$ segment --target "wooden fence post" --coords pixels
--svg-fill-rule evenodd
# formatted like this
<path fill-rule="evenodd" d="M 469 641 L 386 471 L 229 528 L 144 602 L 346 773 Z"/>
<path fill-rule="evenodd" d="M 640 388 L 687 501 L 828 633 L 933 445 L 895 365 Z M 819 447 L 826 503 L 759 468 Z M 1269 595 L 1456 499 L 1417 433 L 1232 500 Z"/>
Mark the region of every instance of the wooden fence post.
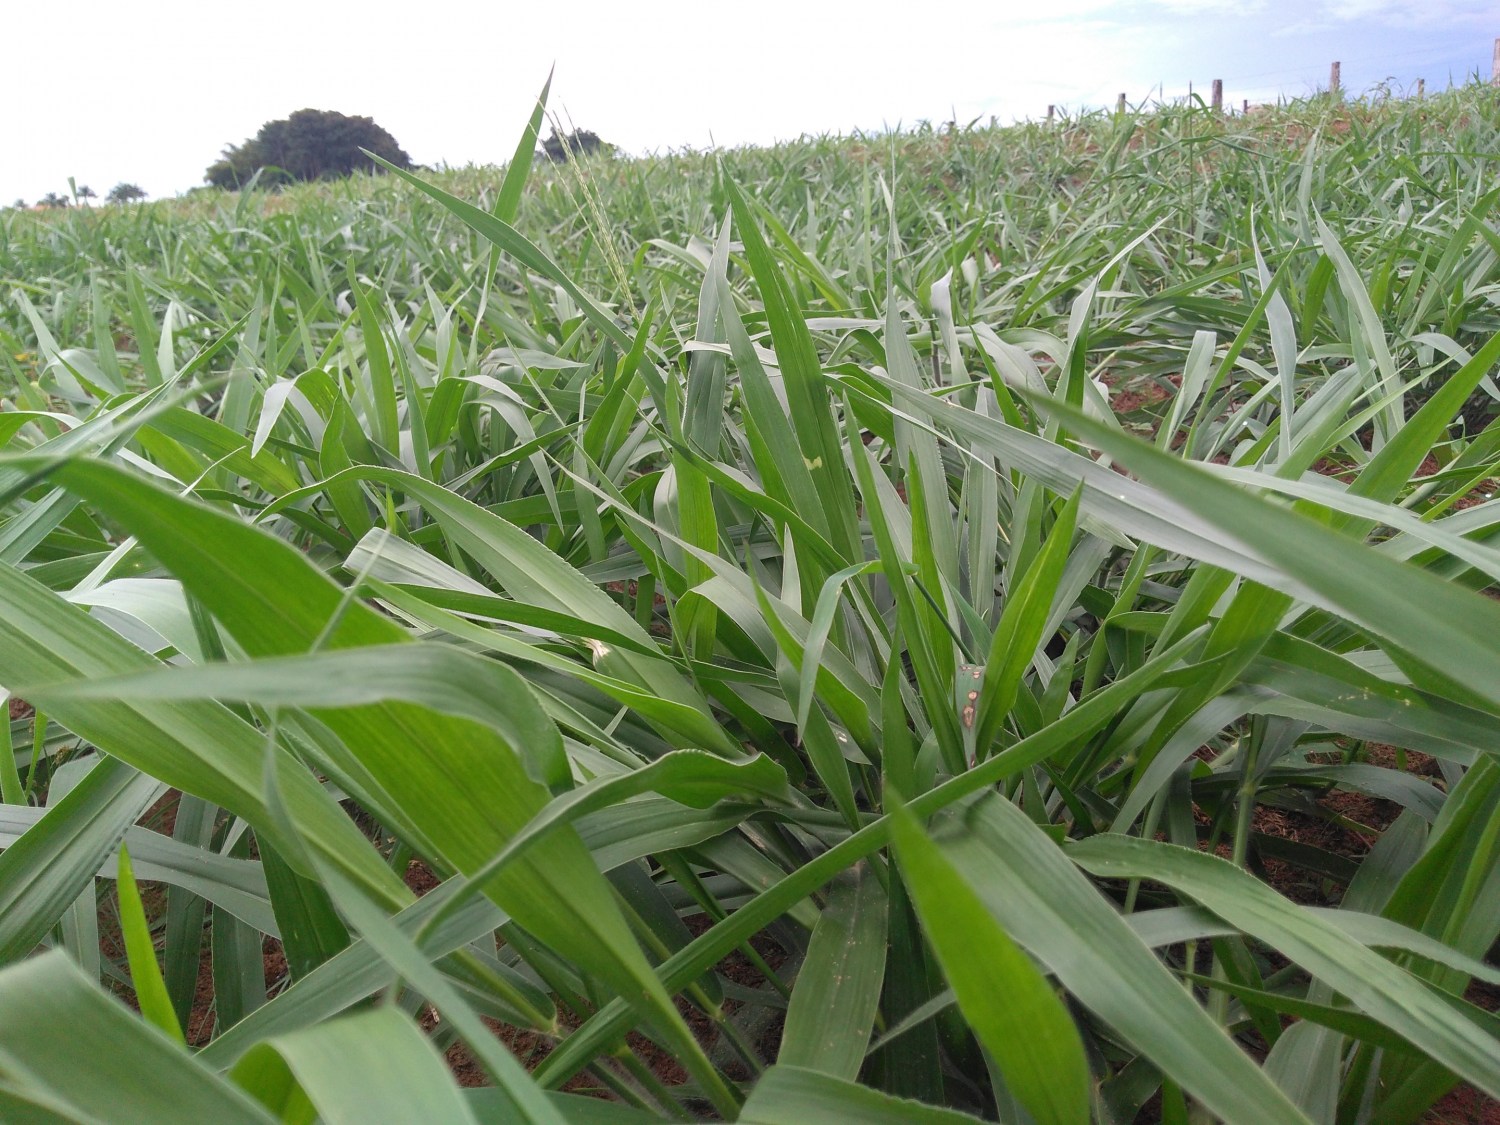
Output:
<path fill-rule="evenodd" d="M 1126 93 L 1123 92 L 1119 94 L 1117 101 L 1117 114 L 1122 115 L 1126 112 L 1127 100 Z"/>
<path fill-rule="evenodd" d="M 1417 97 L 1419 101 L 1425 98 L 1425 79 L 1419 78 L 1417 82 Z"/>
<path fill-rule="evenodd" d="M 1248 99 L 1243 99 L 1242 104 L 1242 112 L 1248 116 L 1249 106 Z"/>
<path fill-rule="evenodd" d="M 1331 65 L 1329 87 L 1329 92 L 1332 97 L 1339 98 L 1341 91 L 1341 67 L 1339 61 L 1334 61 Z"/>
<path fill-rule="evenodd" d="M 1211 108 L 1217 113 L 1222 111 L 1223 99 L 1223 80 L 1217 78 L 1212 81 Z"/>
<path fill-rule="evenodd" d="M 1049 104 L 1047 108 L 1047 120 L 1048 124 L 1053 123 L 1055 111 L 1055 105 Z"/>

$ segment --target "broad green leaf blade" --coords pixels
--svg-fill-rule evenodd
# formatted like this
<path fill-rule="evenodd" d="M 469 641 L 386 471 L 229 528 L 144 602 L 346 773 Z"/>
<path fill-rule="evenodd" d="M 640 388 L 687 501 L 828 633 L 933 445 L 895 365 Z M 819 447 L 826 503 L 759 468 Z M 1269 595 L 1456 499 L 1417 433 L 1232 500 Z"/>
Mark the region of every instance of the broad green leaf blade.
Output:
<path fill-rule="evenodd" d="M 116 759 L 103 759 L 75 786 L 0 854 L 0 964 L 16 960 L 31 952 L 80 894 L 93 887 L 95 878 L 114 853 L 126 831 L 160 793 L 161 783 Z"/>
<path fill-rule="evenodd" d="M 399 449 L 398 404 L 390 360 L 375 303 L 350 270 L 350 286 L 359 318 L 368 373 L 368 387 L 375 406 L 372 437 L 387 449 Z"/>
<path fill-rule="evenodd" d="M 277 936 L 277 927 L 267 895 L 264 876 L 256 861 L 229 858 L 185 844 L 140 826 L 126 829 L 123 839 L 128 844 L 137 878 L 181 888 L 194 895 L 224 908 L 269 936 Z M 10 848 L 35 828 L 47 811 L 30 807 L 0 806 L 0 846 Z M 117 873 L 116 850 L 112 848 L 95 873 L 99 878 L 114 879 Z"/>
<path fill-rule="evenodd" d="M 300 875 L 286 863 L 274 846 L 260 842 L 259 849 L 268 893 L 275 915 L 288 970 L 293 980 L 298 980 L 349 945 L 349 933 L 335 913 L 324 889 L 318 882 Z"/>
<path fill-rule="evenodd" d="M 584 1094 L 549 1092 L 543 1094 L 559 1116 L 560 1125 L 660 1125 L 661 1115 L 620 1103 L 607 1102 Z M 504 1122 L 509 1111 L 509 1103 L 501 1092 L 492 1087 L 474 1087 L 462 1091 L 476 1115 L 483 1122 Z"/>
<path fill-rule="evenodd" d="M 950 814 L 934 838 L 947 860 L 1018 943 L 1050 969 L 1074 997 L 1224 1121 L 1234 1125 L 1273 1122 L 1306 1122 L 1305 1118 L 1208 1016 L 1041 829 L 1012 804 L 996 796 L 974 801 L 961 815 Z"/>
<path fill-rule="evenodd" d="M 165 1125 L 200 1125 L 204 1122 L 265 1125 L 274 1119 L 236 1088 L 224 1082 L 164 1035 L 140 1021 L 89 981 L 60 953 L 50 953 L 0 971 L 0 1067 L 22 1091 L 32 1091 L 81 1120 L 161 1122 Z"/>
<path fill-rule="evenodd" d="M 1005 1085 L 1040 1125 L 1061 1125 L 1088 1120 L 1091 1076 L 1078 1030 L 1066 1008 L 1036 966 L 992 916 L 978 896 L 905 808 L 892 802 L 892 834 L 898 859 L 923 929 L 954 992 L 961 1012 L 1004 1076 Z"/>
<path fill-rule="evenodd" d="M 816 1071 L 780 1064 L 765 1071 L 738 1119 L 744 1125 L 840 1125 L 857 1120 L 862 1125 L 968 1125 L 978 1120 L 965 1114 L 887 1095 L 858 1084 Z"/>
<path fill-rule="evenodd" d="M 247 1015 L 266 1003 L 266 987 L 262 933 L 217 905 L 212 908 L 210 926 L 211 934 L 210 951 L 216 1027 L 219 1031 L 236 1025 Z"/>
<path fill-rule="evenodd" d="M 1068 847 L 1068 857 L 1099 877 L 1149 879 L 1172 886 L 1240 929 L 1267 942 L 1408 1041 L 1433 1054 L 1447 1067 L 1495 1096 L 1500 1096 L 1500 1043 L 1438 996 L 1422 981 L 1347 937 L 1336 927 L 1291 902 L 1260 881 L 1219 857 L 1170 844 L 1114 835 L 1099 835 Z"/>
<path fill-rule="evenodd" d="M 665 755 L 649 765 L 611 777 L 603 777 L 555 798 L 498 853 L 468 879 L 471 887 L 479 887 L 527 849 L 535 846 L 550 833 L 593 812 L 602 812 L 640 794 L 654 792 L 699 809 L 744 794 L 785 802 L 788 790 L 785 772 L 765 755 L 740 764 L 727 763 L 715 756 L 696 751 L 678 751 Z M 468 895 L 461 891 L 436 918 L 443 919 L 460 908 Z"/>
<path fill-rule="evenodd" d="M 1476 387 L 1500 359 L 1500 333 L 1496 333 L 1455 372 L 1412 417 L 1392 435 L 1384 446 L 1377 451 L 1349 488 L 1354 495 L 1390 502 L 1418 471 L 1421 463 L 1452 422 Z"/>
<path fill-rule="evenodd" d="M 736 225 L 761 294 L 783 377 L 792 424 L 803 460 L 813 480 L 835 546 L 849 563 L 857 559 L 856 505 L 832 403 L 807 324 L 793 300 L 787 282 L 757 226 L 743 192 L 731 177 L 725 175 L 722 180 L 735 216 Z"/>
<path fill-rule="evenodd" d="M 367 942 L 360 940 L 205 1047 L 204 1057 L 219 1066 L 226 1065 L 262 1038 L 304 1026 L 343 1011 L 390 984 L 392 973 Z M 736 813 L 700 813 L 664 799 L 639 798 L 579 824 L 580 833 L 600 867 L 606 871 L 652 854 L 692 846 L 717 837 L 737 825 L 743 817 Z M 394 926 L 417 942 L 424 955 L 435 960 L 471 942 L 479 941 L 509 923 L 510 917 L 487 899 L 471 899 L 450 915 L 444 911 L 455 895 L 467 892 L 462 880 L 450 879 L 391 918 Z M 681 979 L 674 975 L 667 977 L 673 989 L 683 989 L 706 970 Z M 617 1011 L 628 1011 L 623 1001 L 616 1001 Z"/>
<path fill-rule="evenodd" d="M 1300 1021 L 1333 1029 L 1386 1050 L 1410 1053 L 1411 1045 L 1373 1018 L 1347 1008 L 1315 1003 L 1295 997 L 1196 974 L 1184 974 L 1192 982 L 1203 987 L 1217 989 L 1271 1011 L 1296 1017 Z"/>
<path fill-rule="evenodd" d="M 266 737 L 220 704 L 62 701 L 51 716 L 89 742 L 156 779 L 236 812 L 273 837 L 277 835 L 261 802 L 260 767 Z M 159 669 L 160 664 L 79 608 L 72 606 L 20 571 L 0 564 L 0 682 L 65 683 Z M 368 846 L 360 832 L 307 772 L 296 766 L 289 796 L 304 835 L 336 864 L 369 887 L 381 889 L 394 903 L 408 900 L 410 894 Z"/>
<path fill-rule="evenodd" d="M 403 628 L 347 595 L 289 545 L 236 519 L 165 493 L 102 463 L 76 462 L 62 470 L 70 482 L 138 531 L 142 541 L 253 655 L 289 655 L 322 643 L 332 650 L 410 641 Z M 402 810 L 438 841 L 458 867 L 477 867 L 544 804 L 544 790 L 524 773 L 512 747 L 469 720 L 452 720 L 409 703 L 374 703 L 317 714 L 353 749 L 387 793 L 400 793 Z M 617 913 L 595 902 L 585 913 L 545 889 L 563 882 L 585 887 L 599 876 L 574 842 L 558 837 L 547 856 L 529 855 L 499 895 L 520 894 L 514 905 L 531 931 L 554 938 L 632 995 L 647 968 Z M 538 865 L 554 872 L 542 877 Z"/>
<path fill-rule="evenodd" d="M 229 515 L 170 494 L 101 462 L 73 462 L 58 470 L 58 476 L 131 529 L 252 657 L 284 656 L 324 647 L 334 650 L 413 641 L 399 625 L 352 597 L 288 544 Z M 398 816 L 406 817 L 430 841 L 438 857 L 465 873 L 479 869 L 546 804 L 547 790 L 527 775 L 514 746 L 486 726 L 408 703 L 379 703 L 359 707 L 309 712 L 342 743 L 324 745 L 326 753 L 343 753 L 349 769 L 363 771 Z M 713 1081 L 716 1074 L 650 967 L 577 835 L 566 829 L 555 834 L 547 851 L 533 851 L 498 873 L 483 889 L 530 932 L 637 1004 L 698 1077 Z M 726 1113 L 736 1104 L 722 1081 L 712 1094 Z M 567 898 L 555 893 L 558 885 L 572 888 Z"/>
<path fill-rule="evenodd" d="M 1311 1022 L 1301 1021 L 1285 1029 L 1268 1056 L 1265 1065 L 1267 1072 L 1318 1125 L 1334 1125 L 1343 1066 L 1341 1055 L 1344 1042 L 1342 1038 Z"/>
<path fill-rule="evenodd" d="M 506 171 L 494 209 L 495 216 L 506 223 L 515 223 L 521 200 L 532 164 L 555 69 L 550 70 L 527 125 L 519 141 Z"/>
<path fill-rule="evenodd" d="M 528 771 L 538 782 L 565 787 L 569 777 L 561 737 L 526 682 L 510 668 L 446 645 L 417 643 L 357 648 L 244 662 L 165 669 L 132 676 L 50 688 L 28 685 L 22 689 L 43 702 L 58 697 L 78 699 L 215 699 L 225 702 L 253 702 L 267 707 L 338 708 L 401 700 L 484 723 L 527 754 Z"/>
<path fill-rule="evenodd" d="M 66 1104 L 33 1090 L 21 1090 L 10 1081 L 0 1077 L 0 1118 L 15 1125 L 76 1125 L 77 1119 Z"/>
<path fill-rule="evenodd" d="M 1396 395 L 1400 382 L 1382 323 L 1372 301 L 1364 279 L 1337 238 L 1321 216 L 1315 216 L 1320 245 L 1334 264 L 1340 287 L 1354 314 L 1350 329 L 1356 348 L 1356 356 L 1364 358 L 1367 364 L 1373 359 L 1371 390 L 1378 389 L 1381 395 L 1394 397 L 1376 417 L 1374 446 L 1377 450 L 1401 431 L 1406 416 L 1400 395 Z"/>
<path fill-rule="evenodd" d="M 368 480 L 390 485 L 421 500 L 454 543 L 463 548 L 518 602 L 594 621 L 638 642 L 639 646 L 650 649 L 653 644 L 650 633 L 573 566 L 508 520 L 433 483 L 393 470 L 357 467 L 340 474 L 340 478 Z M 619 668 L 624 678 L 677 703 L 692 707 L 710 719 L 709 707 L 701 695 L 667 660 L 605 645 L 599 660 Z M 731 757 L 740 755 L 738 746 L 710 721 L 701 725 L 706 748 L 717 749 Z"/>
<path fill-rule="evenodd" d="M 386 917 L 345 880 L 330 871 L 332 894 L 356 930 L 395 968 L 438 1007 L 442 1014 L 455 1026 L 508 1101 L 506 1119 L 545 1125 L 553 1125 L 558 1115 L 542 1097 L 541 1092 L 508 1049 L 473 1012 L 453 986 Z"/>
<path fill-rule="evenodd" d="M 1396 561 L 1305 516 L 1222 481 L 1206 469 L 1188 464 L 1082 417 L 1080 412 L 1068 412 L 1068 422 L 1076 431 L 1138 473 L 1140 477 L 1220 529 L 1231 542 L 1242 539 L 1256 527 L 1275 528 L 1275 534 L 1253 535 L 1254 550 L 1277 567 L 1277 578 L 1259 578 L 1264 584 L 1296 594 L 1281 576 L 1317 592 L 1328 603 L 1371 634 L 1383 638 L 1494 709 L 1500 709 L 1500 654 L 1489 639 L 1500 634 L 1500 605 L 1419 568 Z"/>
<path fill-rule="evenodd" d="M 792 992 L 777 1060 L 780 1065 L 806 1068 L 851 1081 L 857 1077 L 871 1036 L 885 970 L 887 934 L 887 902 L 884 890 L 868 863 L 861 863 L 834 885 L 820 918 Z"/>
<path fill-rule="evenodd" d="M 293 1075 L 307 1099 L 328 1125 L 360 1125 L 377 1122 L 451 1121 L 459 1125 L 477 1125 L 441 1054 L 406 1016 L 389 1006 L 327 1022 L 320 1026 L 267 1041 L 242 1059 L 230 1076 L 245 1085 L 251 1077 L 264 1081 L 276 1073 L 261 1056 L 272 1051 Z M 279 1082 L 275 1084 L 279 1096 L 285 1091 Z"/>
<path fill-rule="evenodd" d="M 985 756 L 1014 704 L 1024 676 L 1043 640 L 1050 610 L 1068 558 L 1082 489 L 1074 491 L 1053 525 L 1046 542 L 1023 574 L 1013 584 L 992 639 L 977 703 L 974 739 L 977 754 Z"/>
<path fill-rule="evenodd" d="M 162 944 L 163 975 L 178 1026 L 190 1031 L 193 1005 L 196 993 L 203 950 L 208 903 L 204 898 L 180 887 L 168 886 L 166 890 L 166 913 Z M 172 839 L 194 853 L 212 855 L 212 837 L 218 810 L 192 795 L 178 795 L 172 832 Z M 139 874 L 138 858 L 131 852 L 132 874 Z"/>

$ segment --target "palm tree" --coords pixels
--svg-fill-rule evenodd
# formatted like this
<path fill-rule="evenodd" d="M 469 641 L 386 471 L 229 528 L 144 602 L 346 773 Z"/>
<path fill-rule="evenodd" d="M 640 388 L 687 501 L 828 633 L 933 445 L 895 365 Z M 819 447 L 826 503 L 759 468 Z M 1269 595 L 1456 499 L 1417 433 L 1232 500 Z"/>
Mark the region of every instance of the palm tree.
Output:
<path fill-rule="evenodd" d="M 562 163 L 578 155 L 586 155 L 610 151 L 613 147 L 591 131 L 578 129 L 566 134 L 559 133 L 554 123 L 551 137 L 542 143 L 543 152 L 553 163 Z"/>
<path fill-rule="evenodd" d="M 146 198 L 147 193 L 136 184 L 127 182 L 119 182 L 107 193 L 106 200 L 111 203 L 127 203 Z"/>

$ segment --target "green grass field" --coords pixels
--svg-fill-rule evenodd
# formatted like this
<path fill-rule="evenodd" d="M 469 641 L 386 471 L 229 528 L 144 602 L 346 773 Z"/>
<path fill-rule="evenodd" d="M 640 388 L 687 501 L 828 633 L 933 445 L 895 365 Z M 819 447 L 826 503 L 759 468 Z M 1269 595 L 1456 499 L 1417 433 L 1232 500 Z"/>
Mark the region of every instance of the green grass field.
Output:
<path fill-rule="evenodd" d="M 541 106 L 508 165 L 0 218 L 0 693 L 11 702 L 0 793 L 0 1121 L 208 1121 L 928 1123 L 1476 1122 L 1500 1093 L 1500 601 L 1500 225 L 1500 93 L 1477 85 L 1418 101 L 1317 99 L 1225 118 L 1197 106 L 1002 128 L 809 139 L 768 149 L 531 166 Z"/>

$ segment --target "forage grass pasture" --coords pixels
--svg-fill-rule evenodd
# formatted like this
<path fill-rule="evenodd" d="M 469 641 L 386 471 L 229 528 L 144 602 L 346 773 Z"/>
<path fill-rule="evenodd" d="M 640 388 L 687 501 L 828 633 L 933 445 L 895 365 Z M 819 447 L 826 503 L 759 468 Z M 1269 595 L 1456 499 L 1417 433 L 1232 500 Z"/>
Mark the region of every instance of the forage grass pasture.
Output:
<path fill-rule="evenodd" d="M 744 1121 L 1414 1123 L 1500 1096 L 1500 775 L 1499 512 L 1500 99 L 1474 85 L 1426 100 L 1309 101 L 1224 119 L 1196 105 L 998 129 L 952 128 L 531 168 L 545 94 L 509 165 L 0 219 L 0 689 L 13 706 L 0 776 L 0 1112 L 3 1120 L 613 1122 L 715 1118 Z M 268 994 L 266 948 L 286 965 Z"/>

